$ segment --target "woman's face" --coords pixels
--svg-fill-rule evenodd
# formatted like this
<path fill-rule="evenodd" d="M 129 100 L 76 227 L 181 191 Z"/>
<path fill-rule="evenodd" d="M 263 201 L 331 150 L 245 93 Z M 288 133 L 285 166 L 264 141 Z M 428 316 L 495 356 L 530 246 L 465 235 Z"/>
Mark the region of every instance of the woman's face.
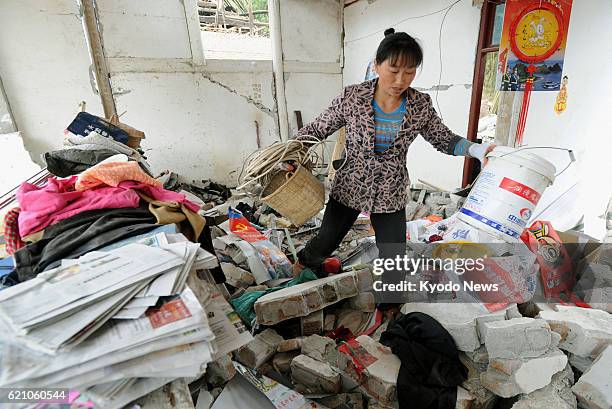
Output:
<path fill-rule="evenodd" d="M 398 66 L 390 64 L 391 59 L 387 59 L 380 64 L 375 64 L 375 69 L 379 76 L 378 87 L 384 92 L 390 96 L 399 97 L 409 88 L 416 75 L 416 67 Z"/>

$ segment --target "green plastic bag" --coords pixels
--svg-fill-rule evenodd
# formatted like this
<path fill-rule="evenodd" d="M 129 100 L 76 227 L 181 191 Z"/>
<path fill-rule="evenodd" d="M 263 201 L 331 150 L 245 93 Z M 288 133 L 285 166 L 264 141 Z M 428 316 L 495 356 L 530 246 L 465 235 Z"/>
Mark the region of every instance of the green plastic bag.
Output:
<path fill-rule="evenodd" d="M 266 294 L 285 288 L 306 282 L 318 279 L 318 278 L 310 269 L 304 268 L 298 277 L 291 280 L 279 286 L 263 291 L 256 291 L 244 294 L 241 296 L 230 301 L 231 304 L 235 310 L 247 327 L 251 328 L 253 323 L 255 322 L 256 316 L 254 309 L 254 303 L 261 297 Z"/>

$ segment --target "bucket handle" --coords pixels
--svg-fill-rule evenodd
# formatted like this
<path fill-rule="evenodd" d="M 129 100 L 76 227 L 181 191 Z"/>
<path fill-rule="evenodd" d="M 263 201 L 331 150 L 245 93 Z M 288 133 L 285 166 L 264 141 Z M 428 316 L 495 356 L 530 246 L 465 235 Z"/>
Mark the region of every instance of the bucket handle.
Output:
<path fill-rule="evenodd" d="M 570 149 L 558 147 L 546 146 L 535 146 L 533 147 L 525 147 L 519 148 L 513 151 L 503 154 L 499 156 L 500 158 L 509 155 L 523 150 L 536 149 L 550 149 L 567 151 L 570 158 L 570 161 L 566 167 L 556 174 L 555 173 L 555 178 L 567 170 L 576 159 L 574 154 L 572 150 Z"/>

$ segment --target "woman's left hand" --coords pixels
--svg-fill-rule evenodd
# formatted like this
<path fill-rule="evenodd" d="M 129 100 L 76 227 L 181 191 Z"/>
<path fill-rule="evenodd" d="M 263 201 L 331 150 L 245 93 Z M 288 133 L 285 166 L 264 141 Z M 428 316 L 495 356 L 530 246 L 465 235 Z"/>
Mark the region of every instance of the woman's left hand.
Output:
<path fill-rule="evenodd" d="M 485 151 L 484 156 L 483 162 L 482 163 L 482 167 L 486 166 L 486 165 L 488 161 L 488 158 L 485 156 L 489 153 L 498 145 L 492 144 L 490 145 L 489 145 Z"/>

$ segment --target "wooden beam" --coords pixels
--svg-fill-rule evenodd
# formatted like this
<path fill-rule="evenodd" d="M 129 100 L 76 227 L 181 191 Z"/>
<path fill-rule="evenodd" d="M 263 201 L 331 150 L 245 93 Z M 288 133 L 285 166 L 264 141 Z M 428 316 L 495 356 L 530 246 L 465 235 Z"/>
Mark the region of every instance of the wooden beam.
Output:
<path fill-rule="evenodd" d="M 248 3 L 248 13 L 249 27 L 251 31 L 251 35 L 253 32 L 255 27 L 254 23 L 253 4 L 252 0 L 248 0 L 247 5 Z"/>
<path fill-rule="evenodd" d="M 234 17 L 226 16 L 224 19 L 224 25 L 229 25 L 241 27 L 249 27 L 251 24 L 248 19 L 238 17 Z M 208 24 L 219 24 L 214 20 L 216 20 L 216 16 L 199 16 L 200 22 Z M 255 20 L 252 24 L 255 26 L 266 27 L 268 26 L 268 23 L 259 22 Z"/>
<path fill-rule="evenodd" d="M 90 50 L 96 82 L 103 108 L 105 117 L 108 118 L 117 114 L 115 104 L 113 97 L 109 74 L 107 67 L 103 49 L 102 40 L 98 25 L 96 14 L 95 0 L 81 0 L 83 15 L 83 22 Z"/>

